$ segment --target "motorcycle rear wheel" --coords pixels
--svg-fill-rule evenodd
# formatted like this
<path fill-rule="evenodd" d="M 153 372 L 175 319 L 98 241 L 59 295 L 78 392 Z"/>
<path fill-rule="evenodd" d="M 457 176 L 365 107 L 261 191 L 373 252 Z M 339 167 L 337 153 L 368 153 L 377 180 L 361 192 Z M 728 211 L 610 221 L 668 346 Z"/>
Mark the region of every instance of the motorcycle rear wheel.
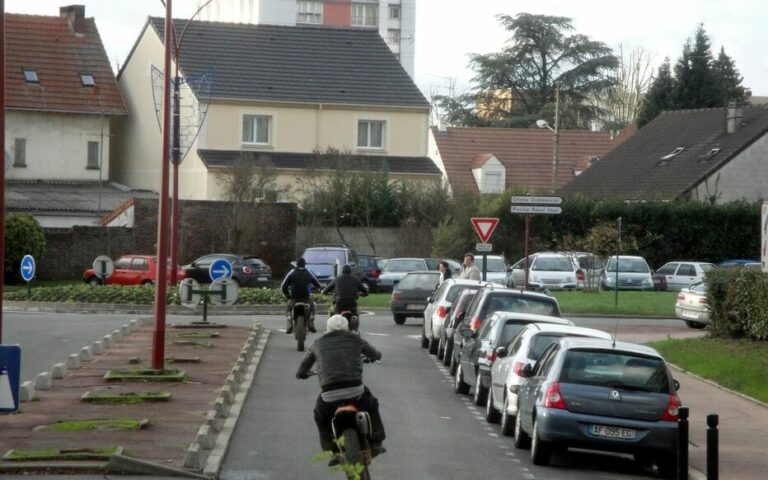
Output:
<path fill-rule="evenodd" d="M 360 473 L 359 480 L 370 480 L 370 474 L 364 458 L 358 433 L 354 428 L 349 428 L 343 431 L 344 443 L 344 459 L 346 464 L 353 465 L 358 464 L 363 466 L 363 471 Z M 351 480 L 358 478 L 347 471 L 347 478 Z"/>
<path fill-rule="evenodd" d="M 306 346 L 304 346 L 306 335 L 306 323 L 305 319 L 303 315 L 299 315 L 295 317 L 294 335 L 297 342 L 297 351 L 304 351 Z"/>

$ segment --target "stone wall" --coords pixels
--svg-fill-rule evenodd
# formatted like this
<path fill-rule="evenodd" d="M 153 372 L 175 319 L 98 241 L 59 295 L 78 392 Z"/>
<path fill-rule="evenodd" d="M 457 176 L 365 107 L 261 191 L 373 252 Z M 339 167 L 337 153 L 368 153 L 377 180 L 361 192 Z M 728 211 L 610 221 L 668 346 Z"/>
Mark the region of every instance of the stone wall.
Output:
<path fill-rule="evenodd" d="M 306 247 L 320 243 L 345 243 L 355 250 L 359 254 L 373 254 L 384 257 L 399 257 L 408 256 L 427 257 L 431 256 L 431 230 L 427 227 L 373 228 L 340 228 L 339 231 L 331 227 L 298 227 L 296 238 L 296 256 L 300 255 Z"/>
<path fill-rule="evenodd" d="M 132 229 L 121 227 L 111 227 L 76 226 L 68 229 L 45 229 L 45 235 L 46 245 L 45 252 L 40 259 L 36 259 L 37 267 L 36 278 L 44 280 L 81 278 L 84 271 L 91 266 L 95 258 L 100 255 L 108 255 L 114 259 L 121 255 L 129 253 L 137 253 L 134 249 L 134 238 Z"/>

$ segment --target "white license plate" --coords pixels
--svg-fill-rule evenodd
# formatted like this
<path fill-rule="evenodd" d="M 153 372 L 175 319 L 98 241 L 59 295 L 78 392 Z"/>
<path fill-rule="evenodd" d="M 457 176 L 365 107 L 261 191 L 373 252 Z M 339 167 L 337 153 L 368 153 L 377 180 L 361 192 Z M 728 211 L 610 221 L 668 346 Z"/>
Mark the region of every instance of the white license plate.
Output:
<path fill-rule="evenodd" d="M 267 281 L 267 277 L 258 277 L 257 280 L 260 281 Z"/>
<path fill-rule="evenodd" d="M 406 309 L 410 310 L 414 310 L 425 309 L 425 305 L 419 304 L 407 304 L 406 307 Z"/>
<path fill-rule="evenodd" d="M 628 440 L 632 440 L 636 438 L 636 430 L 624 428 L 600 425 L 592 425 L 590 430 L 593 435 L 601 437 L 621 439 Z"/>
<path fill-rule="evenodd" d="M 684 310 L 681 312 L 683 317 L 695 319 L 697 319 L 699 318 L 699 314 L 696 312 Z"/>

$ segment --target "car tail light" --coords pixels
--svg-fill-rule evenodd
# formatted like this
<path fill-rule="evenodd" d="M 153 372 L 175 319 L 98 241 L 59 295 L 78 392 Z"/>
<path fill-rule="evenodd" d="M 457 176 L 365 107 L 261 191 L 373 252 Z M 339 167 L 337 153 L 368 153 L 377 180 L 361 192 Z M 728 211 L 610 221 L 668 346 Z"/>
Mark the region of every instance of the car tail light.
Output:
<path fill-rule="evenodd" d="M 243 273 L 247 274 L 251 274 L 253 271 L 253 269 L 249 266 L 243 266 L 242 269 Z"/>
<path fill-rule="evenodd" d="M 670 394 L 668 404 L 664 411 L 660 420 L 667 421 L 678 422 L 679 408 L 681 404 L 677 396 Z"/>
<path fill-rule="evenodd" d="M 698 301 L 698 303 L 703 304 L 708 304 L 708 299 L 705 297 L 700 297 Z"/>
<path fill-rule="evenodd" d="M 486 354 L 486 359 L 491 362 L 493 362 L 496 360 L 497 356 L 495 350 L 488 350 Z"/>
<path fill-rule="evenodd" d="M 514 362 L 512 369 L 515 374 L 520 377 L 523 377 L 523 368 L 526 364 L 522 362 Z"/>
<path fill-rule="evenodd" d="M 481 325 L 481 322 L 480 317 L 475 316 L 471 321 L 469 326 L 474 332 L 478 331 Z"/>
<path fill-rule="evenodd" d="M 548 386 L 545 394 L 544 399 L 543 406 L 549 408 L 562 409 L 566 409 L 566 407 L 559 390 L 559 382 L 554 382 Z"/>
<path fill-rule="evenodd" d="M 375 268 L 371 270 L 371 277 L 376 278 L 380 277 L 381 271 L 382 270 Z"/>
<path fill-rule="evenodd" d="M 685 299 L 685 294 L 681 292 L 681 293 L 678 294 L 677 299 L 677 300 L 684 301 Z"/>
<path fill-rule="evenodd" d="M 577 270 L 576 275 L 576 277 L 577 281 L 582 282 L 586 281 L 585 280 L 585 276 L 583 271 L 581 270 Z"/>
<path fill-rule="evenodd" d="M 393 293 L 391 299 L 393 301 L 399 301 L 400 299 L 400 295 Z"/>
<path fill-rule="evenodd" d="M 437 310 L 437 314 L 439 318 L 444 319 L 447 315 L 447 310 L 444 306 L 440 305 L 442 306 L 438 306 Z"/>

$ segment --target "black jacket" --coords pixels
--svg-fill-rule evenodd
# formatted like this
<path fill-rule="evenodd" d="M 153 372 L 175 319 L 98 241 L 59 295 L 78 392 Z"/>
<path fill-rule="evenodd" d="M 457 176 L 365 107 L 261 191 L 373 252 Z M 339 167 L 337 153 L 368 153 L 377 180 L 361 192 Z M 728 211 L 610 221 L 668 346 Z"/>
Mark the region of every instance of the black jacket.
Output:
<path fill-rule="evenodd" d="M 351 274 L 341 274 L 323 289 L 322 293 L 327 294 L 333 292 L 336 303 L 349 303 L 356 304 L 358 293 L 362 296 L 367 296 L 368 292 L 367 290 L 360 280 Z"/>
<path fill-rule="evenodd" d="M 309 348 L 302 360 L 296 375 L 300 378 L 306 378 L 313 364 L 317 362 L 317 374 L 322 391 L 326 391 L 360 385 L 363 380 L 363 363 L 361 355 L 364 355 L 371 360 L 381 360 L 381 353 L 358 335 L 344 330 L 328 332 L 317 339 Z"/>
<path fill-rule="evenodd" d="M 287 274 L 281 285 L 281 291 L 286 297 L 294 299 L 301 299 L 310 297 L 310 286 L 313 284 L 318 291 L 321 289 L 321 285 L 311 272 L 304 268 L 296 267 Z"/>

